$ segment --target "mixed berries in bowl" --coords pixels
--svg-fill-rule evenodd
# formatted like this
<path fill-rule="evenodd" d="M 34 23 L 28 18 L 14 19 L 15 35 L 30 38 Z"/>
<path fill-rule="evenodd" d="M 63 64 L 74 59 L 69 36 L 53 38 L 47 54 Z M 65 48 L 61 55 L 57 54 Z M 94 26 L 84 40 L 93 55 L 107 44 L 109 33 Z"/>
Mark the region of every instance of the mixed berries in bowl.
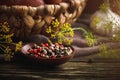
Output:
<path fill-rule="evenodd" d="M 74 49 L 71 47 L 62 45 L 62 44 L 55 43 L 51 44 L 45 43 L 38 43 L 40 44 L 36 43 L 38 44 L 34 43 L 30 43 L 32 44 L 27 44 L 23 46 L 21 50 L 24 55 L 30 59 L 32 59 L 38 63 L 41 64 L 46 65 L 50 65 L 54 66 L 55 65 L 59 65 L 64 63 L 70 60 L 74 55 Z"/>

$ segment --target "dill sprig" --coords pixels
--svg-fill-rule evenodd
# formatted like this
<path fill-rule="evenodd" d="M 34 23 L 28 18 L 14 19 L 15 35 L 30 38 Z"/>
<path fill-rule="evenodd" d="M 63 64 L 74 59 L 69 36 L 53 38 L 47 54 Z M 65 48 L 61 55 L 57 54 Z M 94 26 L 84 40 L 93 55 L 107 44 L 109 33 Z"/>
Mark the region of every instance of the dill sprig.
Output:
<path fill-rule="evenodd" d="M 95 42 L 95 36 L 91 33 L 93 32 L 88 32 L 88 31 L 81 27 L 77 28 L 73 28 L 72 29 L 71 24 L 67 23 L 64 23 L 64 24 L 60 26 L 60 24 L 58 20 L 56 18 L 53 22 L 52 20 L 52 25 L 47 28 L 46 31 L 46 32 L 52 36 L 49 37 L 53 40 L 57 40 L 57 42 L 61 44 L 64 43 L 67 45 L 71 45 L 71 44 L 73 41 L 73 39 L 69 37 L 74 37 L 74 31 L 77 30 L 82 31 L 84 33 L 85 37 L 85 38 L 87 41 L 89 46 L 94 46 Z M 54 27 L 55 28 L 59 28 L 60 29 L 55 31 Z"/>
<path fill-rule="evenodd" d="M 105 3 L 101 4 L 99 8 L 101 9 L 99 10 L 103 10 L 101 11 L 106 12 L 109 8 L 109 3 L 107 2 L 103 2 Z"/>
<path fill-rule="evenodd" d="M 11 59 L 12 58 L 13 58 L 15 52 L 19 50 L 20 50 L 21 46 L 22 46 L 22 42 L 21 41 L 17 43 L 13 42 L 12 37 L 15 35 L 12 33 L 10 33 L 10 27 L 8 23 L 6 22 L 2 22 L 4 23 L 0 23 L 0 47 L 1 55 L 2 53 L 5 57 L 5 61 L 10 61 Z M 15 46 L 15 50 L 13 50 L 10 46 L 10 45 L 14 45 Z"/>

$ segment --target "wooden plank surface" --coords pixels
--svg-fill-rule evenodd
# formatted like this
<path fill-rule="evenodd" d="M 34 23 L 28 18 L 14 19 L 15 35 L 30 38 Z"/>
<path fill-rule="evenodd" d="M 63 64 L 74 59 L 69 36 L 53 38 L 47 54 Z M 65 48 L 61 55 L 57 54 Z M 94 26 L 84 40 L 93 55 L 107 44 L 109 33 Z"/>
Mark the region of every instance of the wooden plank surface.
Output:
<path fill-rule="evenodd" d="M 103 61 L 88 63 L 89 62 L 74 61 L 76 62 L 72 61 L 68 62 L 58 67 L 42 67 L 39 65 L 30 65 L 26 64 L 12 63 L 6 63 L 0 64 L 0 80 L 120 80 L 120 62 L 110 60 L 107 62 L 108 61 L 101 62 Z"/>

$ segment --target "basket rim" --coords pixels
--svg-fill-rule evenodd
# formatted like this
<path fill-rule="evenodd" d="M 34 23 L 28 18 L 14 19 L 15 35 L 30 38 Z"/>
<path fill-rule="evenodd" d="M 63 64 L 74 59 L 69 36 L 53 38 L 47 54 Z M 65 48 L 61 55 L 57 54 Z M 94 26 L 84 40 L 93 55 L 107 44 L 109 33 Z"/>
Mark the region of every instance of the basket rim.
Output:
<path fill-rule="evenodd" d="M 20 8 L 24 7 L 28 7 L 37 8 L 41 6 L 51 6 L 49 5 L 54 6 L 60 6 L 60 4 L 69 4 L 70 6 L 70 3 L 68 2 L 61 2 L 58 4 L 46 4 L 46 3 L 39 6 L 33 7 L 35 6 L 31 6 L 21 5 L 13 5 L 9 6 L 5 5 L 0 5 L 2 7 L 10 8 L 11 7 L 20 7 Z M 69 0 L 75 2 L 76 1 L 80 3 L 82 2 L 86 2 L 88 0 Z"/>

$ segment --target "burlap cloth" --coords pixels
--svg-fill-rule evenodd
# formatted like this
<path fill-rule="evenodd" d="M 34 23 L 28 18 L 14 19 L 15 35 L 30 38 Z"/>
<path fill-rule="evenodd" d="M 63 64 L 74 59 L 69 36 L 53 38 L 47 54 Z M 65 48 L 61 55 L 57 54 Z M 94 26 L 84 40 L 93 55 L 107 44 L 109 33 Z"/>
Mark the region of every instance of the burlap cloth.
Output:
<path fill-rule="evenodd" d="M 78 19 L 72 26 L 75 27 L 82 27 L 87 30 L 92 31 L 95 36 L 96 36 L 96 41 L 97 39 L 95 46 L 91 47 L 87 45 L 87 43 L 86 39 L 82 36 L 81 37 L 82 33 L 79 31 L 75 31 L 75 35 L 73 39 L 73 43 L 72 46 L 74 47 L 76 54 L 74 57 L 77 58 L 83 57 L 84 56 L 95 55 L 100 52 L 100 51 L 101 42 L 102 43 L 107 46 L 109 51 L 111 49 L 114 50 L 113 56 L 114 54 L 118 54 L 119 57 L 120 55 L 119 56 L 120 51 L 119 48 L 120 50 L 120 42 L 116 42 L 109 39 L 108 37 L 102 36 L 96 33 L 95 34 L 93 30 L 91 30 L 89 23 L 90 25 L 90 20 L 91 14 L 84 14 L 86 13 L 82 14 L 83 15 L 79 18 Z M 111 56 L 111 54 L 108 54 L 108 56 Z"/>

